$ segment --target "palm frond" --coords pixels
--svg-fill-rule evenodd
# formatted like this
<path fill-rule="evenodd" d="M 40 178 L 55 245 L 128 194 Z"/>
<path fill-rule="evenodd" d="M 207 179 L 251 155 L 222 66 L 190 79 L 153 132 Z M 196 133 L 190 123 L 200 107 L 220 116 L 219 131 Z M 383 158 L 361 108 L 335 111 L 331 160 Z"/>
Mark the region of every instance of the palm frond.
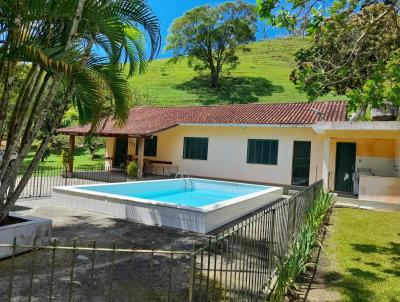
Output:
<path fill-rule="evenodd" d="M 160 49 L 161 43 L 161 38 L 159 21 L 157 17 L 152 10 L 148 4 L 147 0 L 116 0 L 111 10 L 120 16 L 124 23 L 136 28 L 138 24 L 140 24 L 149 37 L 151 44 L 150 59 L 155 58 L 158 54 Z"/>

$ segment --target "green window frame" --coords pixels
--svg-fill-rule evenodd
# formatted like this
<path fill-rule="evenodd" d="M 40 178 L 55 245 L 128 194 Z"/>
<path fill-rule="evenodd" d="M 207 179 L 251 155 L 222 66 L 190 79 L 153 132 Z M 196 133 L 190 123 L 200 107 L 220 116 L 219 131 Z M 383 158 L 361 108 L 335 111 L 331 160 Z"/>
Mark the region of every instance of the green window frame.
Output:
<path fill-rule="evenodd" d="M 184 137 L 183 152 L 183 159 L 203 160 L 207 160 L 208 156 L 208 138 L 206 137 Z"/>
<path fill-rule="evenodd" d="M 279 140 L 261 139 L 248 139 L 247 156 L 247 163 L 252 164 L 277 165 L 278 163 L 278 156 Z"/>
<path fill-rule="evenodd" d="M 157 136 L 152 136 L 154 137 L 147 137 L 145 138 L 144 149 L 144 156 L 152 157 L 156 157 L 157 155 Z M 138 155 L 138 148 L 136 148 L 136 155 Z"/>

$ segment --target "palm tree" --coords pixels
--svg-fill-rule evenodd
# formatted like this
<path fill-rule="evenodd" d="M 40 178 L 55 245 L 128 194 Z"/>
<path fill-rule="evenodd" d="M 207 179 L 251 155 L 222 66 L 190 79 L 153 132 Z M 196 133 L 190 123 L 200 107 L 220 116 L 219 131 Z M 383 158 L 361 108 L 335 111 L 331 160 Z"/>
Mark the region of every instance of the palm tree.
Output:
<path fill-rule="evenodd" d="M 11 0 L 0 2 L 0 141 L 6 140 L 6 145 L 0 167 L 0 222 L 6 218 L 43 155 L 50 140 L 58 126 L 67 107 L 72 103 L 78 108 L 81 123 L 90 122 L 96 128 L 103 106 L 111 106 L 113 110 L 113 117 L 120 125 L 126 120 L 131 105 L 129 85 L 126 80 L 135 74 L 146 70 L 147 59 L 151 59 L 158 53 L 160 45 L 160 36 L 158 20 L 145 0 Z M 42 139 L 32 161 L 23 173 L 21 181 L 16 185 L 16 178 L 37 134 L 45 123 L 48 129 L 47 133 Z M 16 85 L 16 69 L 23 64 L 28 66 L 29 70 L 21 85 Z M 146 57 L 146 39 L 150 42 L 149 53 Z"/>

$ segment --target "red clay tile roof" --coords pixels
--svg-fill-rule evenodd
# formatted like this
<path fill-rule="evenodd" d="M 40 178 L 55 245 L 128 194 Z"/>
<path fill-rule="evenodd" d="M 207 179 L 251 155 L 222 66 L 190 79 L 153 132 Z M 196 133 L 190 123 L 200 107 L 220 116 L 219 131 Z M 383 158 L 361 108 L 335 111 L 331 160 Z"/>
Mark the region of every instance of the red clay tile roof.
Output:
<path fill-rule="evenodd" d="M 342 101 L 334 101 L 332 102 L 317 102 L 262 104 L 243 104 L 208 106 L 172 107 L 137 107 L 131 110 L 128 120 L 124 127 L 120 128 L 114 127 L 114 121 L 110 119 L 106 120 L 98 132 L 98 134 L 106 136 L 121 135 L 133 136 L 144 135 L 150 135 L 183 124 L 208 124 L 275 125 L 281 124 L 288 125 L 303 125 L 312 124 L 322 120 L 316 111 L 322 112 L 324 121 L 346 121 L 346 102 Z M 58 129 L 58 133 L 82 135 L 89 131 L 90 125 L 80 126 Z"/>

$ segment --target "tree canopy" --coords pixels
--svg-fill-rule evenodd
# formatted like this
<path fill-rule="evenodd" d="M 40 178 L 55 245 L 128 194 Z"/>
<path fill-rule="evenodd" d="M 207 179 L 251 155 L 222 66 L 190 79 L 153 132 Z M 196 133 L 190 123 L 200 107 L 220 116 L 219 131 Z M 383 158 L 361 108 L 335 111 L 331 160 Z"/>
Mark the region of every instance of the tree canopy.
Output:
<path fill-rule="evenodd" d="M 238 0 L 237 2 L 227 2 L 215 7 L 207 5 L 198 7 L 188 11 L 185 15 L 175 20 L 172 25 L 167 39 L 168 43 L 165 50 L 173 50 L 173 61 L 187 56 L 189 66 L 200 72 L 206 70 L 210 71 L 210 87 L 214 88 L 219 86 L 219 80 L 222 70 L 232 70 L 240 63 L 235 51 L 241 46 L 243 50 L 247 50 L 244 46 L 255 39 L 257 14 L 255 7 Z"/>
<path fill-rule="evenodd" d="M 124 70 L 125 63 L 129 64 L 128 77 L 146 70 L 145 36 L 151 43 L 149 58 L 155 57 L 159 49 L 160 39 L 158 20 L 145 0 L 117 0 L 113 1 L 79 0 L 11 0 L 0 2 L 0 104 L 0 140 L 6 140 L 6 145 L 0 167 L 0 221 L 6 217 L 43 155 L 52 136 L 60 123 L 64 113 L 71 104 L 78 108 L 80 123 L 90 122 L 96 128 L 104 106 L 110 106 L 110 113 L 119 124 L 123 123 L 127 118 L 130 107 L 130 90 Z M 22 163 L 42 127 L 48 127 L 46 133 L 41 139 L 40 144 L 30 165 L 24 168 L 22 178 L 17 184 L 16 179 L 22 168 Z M 16 81 L 16 72 L 21 64 L 28 69 L 26 75 Z M 94 50 L 98 48 L 103 49 L 104 56 Z"/>
<path fill-rule="evenodd" d="M 312 38 L 311 46 L 301 50 L 295 55 L 299 67 L 291 74 L 291 80 L 313 100 L 317 97 L 333 91 L 339 94 L 348 94 L 350 101 L 350 109 L 358 112 L 354 118 L 362 117 L 368 107 L 378 107 L 385 102 L 400 103 L 399 78 L 399 65 L 395 63 L 399 61 L 400 32 L 399 23 L 399 17 L 400 1 L 396 0 L 374 1 L 349 0 L 321 1 L 302 1 L 288 0 L 285 4 L 272 0 L 259 0 L 260 15 L 265 18 L 269 24 L 290 29 L 302 26 Z"/>

